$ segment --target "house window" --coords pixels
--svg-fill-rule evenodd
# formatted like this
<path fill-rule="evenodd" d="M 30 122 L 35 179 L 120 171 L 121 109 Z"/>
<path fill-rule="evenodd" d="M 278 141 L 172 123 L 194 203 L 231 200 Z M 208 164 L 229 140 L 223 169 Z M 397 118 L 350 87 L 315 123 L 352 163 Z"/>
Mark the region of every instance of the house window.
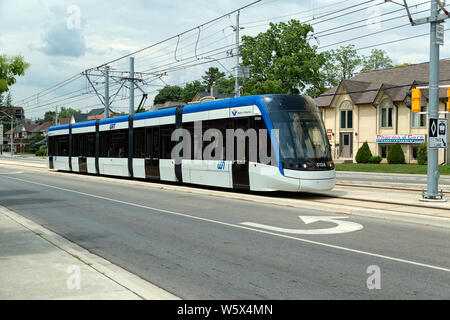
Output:
<path fill-rule="evenodd" d="M 427 124 L 426 123 L 427 115 L 425 114 L 418 114 L 415 112 L 413 112 L 412 115 L 412 127 L 415 128 L 425 128 Z M 421 112 L 425 112 L 427 111 L 427 107 L 422 105 Z"/>
<path fill-rule="evenodd" d="M 380 147 L 380 154 L 382 158 L 387 158 L 387 155 L 389 150 L 389 146 L 387 145 L 383 145 L 381 146 Z"/>
<path fill-rule="evenodd" d="M 381 103 L 381 128 L 392 128 L 393 126 L 394 109 L 393 105 L 389 99 L 384 99 Z"/>
<path fill-rule="evenodd" d="M 340 107 L 340 128 L 343 129 L 352 129 L 353 127 L 353 121 L 352 104 L 350 101 L 346 100 L 344 101 L 343 101 Z"/>

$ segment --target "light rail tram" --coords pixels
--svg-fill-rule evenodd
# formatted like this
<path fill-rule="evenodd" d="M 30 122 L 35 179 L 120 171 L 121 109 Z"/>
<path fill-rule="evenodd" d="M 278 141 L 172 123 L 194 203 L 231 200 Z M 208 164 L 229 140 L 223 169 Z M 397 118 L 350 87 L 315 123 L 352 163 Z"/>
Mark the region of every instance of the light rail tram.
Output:
<path fill-rule="evenodd" d="M 329 143 L 320 113 L 312 97 L 298 95 L 256 95 L 199 103 L 123 116 L 50 127 L 47 140 L 48 151 L 47 164 L 50 169 L 91 174 L 134 178 L 259 191 L 314 191 L 329 190 L 334 187 L 336 177 Z M 181 150 L 182 159 L 178 161 L 172 157 L 173 150 L 181 141 L 189 147 L 185 140 L 172 141 L 172 133 L 177 129 L 183 129 L 191 135 L 190 148 Z M 228 135 L 229 129 L 247 133 L 253 129 L 256 133 L 252 139 L 250 134 L 243 141 Z M 207 147 L 213 157 L 206 160 L 198 157 Z M 220 131 L 222 138 L 212 137 L 207 138 L 208 129 L 215 129 L 216 134 Z M 250 155 L 252 140 L 257 146 L 257 155 Z M 263 150 L 273 161 L 267 163 L 260 154 Z M 201 136 L 198 140 L 198 124 L 201 120 Z M 223 148 L 215 148 L 221 143 Z M 244 149 L 238 153 L 239 146 Z"/>

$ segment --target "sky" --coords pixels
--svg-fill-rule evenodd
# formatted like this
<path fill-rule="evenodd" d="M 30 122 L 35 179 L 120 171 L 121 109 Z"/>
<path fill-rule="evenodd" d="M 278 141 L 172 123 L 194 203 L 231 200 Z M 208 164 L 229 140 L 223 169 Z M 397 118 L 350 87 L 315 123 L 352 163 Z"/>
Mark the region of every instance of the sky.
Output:
<path fill-rule="evenodd" d="M 10 90 L 14 104 L 24 107 L 26 118 L 33 119 L 42 117 L 45 112 L 62 106 L 75 108 L 84 112 L 103 106 L 82 72 L 130 54 L 135 58 L 136 77 L 141 79 L 139 85 L 142 90 L 136 89 L 135 105 L 139 104 L 143 91 L 149 96 L 144 106 L 150 106 L 159 89 L 166 85 L 183 85 L 187 82 L 198 80 L 209 67 L 217 67 L 227 74 L 232 74 L 236 59 L 233 48 L 236 41 L 236 14 L 225 15 L 255 1 L 249 0 L 193 0 L 189 1 L 137 0 L 121 1 L 107 0 L 0 0 L 0 54 L 11 56 L 22 55 L 31 66 Z M 263 0 L 240 11 L 240 35 L 254 36 L 267 30 L 270 22 L 287 22 L 290 18 L 313 24 L 316 36 L 309 41 L 321 51 L 335 49 L 342 45 L 354 44 L 360 55 L 368 55 L 373 48 L 384 49 L 395 64 L 428 62 L 429 56 L 429 36 L 424 36 L 405 41 L 396 40 L 429 32 L 429 25 L 411 26 L 402 7 L 394 3 L 387 3 L 383 0 Z M 117 92 L 112 105 L 112 110 L 128 112 L 128 90 L 126 86 L 121 88 L 122 78 L 128 77 L 129 57 L 110 63 L 111 73 L 110 96 Z M 430 6 L 427 0 L 408 0 L 411 12 L 417 17 L 425 17 Z M 98 71 L 90 71 L 90 79 L 101 95 L 104 91 L 103 79 Z M 440 58 L 450 58 L 450 45 L 447 43 L 440 48 Z M 44 91 L 68 79 L 65 85 Z M 444 27 L 449 29 L 448 19 Z M 150 47 L 138 53 L 131 53 Z"/>

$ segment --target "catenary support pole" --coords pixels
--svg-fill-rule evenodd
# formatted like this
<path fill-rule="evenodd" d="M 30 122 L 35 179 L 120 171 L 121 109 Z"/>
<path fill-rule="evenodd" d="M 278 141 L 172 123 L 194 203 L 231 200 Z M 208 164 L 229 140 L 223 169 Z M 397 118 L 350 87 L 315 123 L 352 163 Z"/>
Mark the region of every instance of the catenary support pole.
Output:
<path fill-rule="evenodd" d="M 129 90 L 129 115 L 133 115 L 134 113 L 134 57 L 130 57 L 130 71 Z"/>
<path fill-rule="evenodd" d="M 236 15 L 236 44 L 237 48 L 236 61 L 235 80 L 235 97 L 240 97 L 239 78 L 239 72 L 240 54 L 239 47 L 240 39 L 239 30 L 240 32 L 239 19 L 240 11 L 238 11 Z"/>
<path fill-rule="evenodd" d="M 105 66 L 105 85 L 104 104 L 104 117 L 107 118 L 109 117 L 109 66 Z"/>

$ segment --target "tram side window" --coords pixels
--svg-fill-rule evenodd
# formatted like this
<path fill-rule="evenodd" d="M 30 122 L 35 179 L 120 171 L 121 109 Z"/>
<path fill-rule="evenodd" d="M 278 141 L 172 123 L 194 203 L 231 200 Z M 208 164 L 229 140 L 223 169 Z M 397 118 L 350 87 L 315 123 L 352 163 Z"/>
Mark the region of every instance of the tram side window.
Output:
<path fill-rule="evenodd" d="M 87 157 L 87 134 L 81 134 L 79 137 L 79 156 L 83 157 Z"/>
<path fill-rule="evenodd" d="M 134 158 L 145 158 L 145 149 L 146 145 L 145 136 L 145 128 L 138 128 L 134 130 Z"/>
<path fill-rule="evenodd" d="M 100 133 L 100 157 L 110 157 L 111 151 L 110 153 L 111 143 L 111 132 L 109 131 L 103 131 L 101 132 Z"/>
<path fill-rule="evenodd" d="M 56 142 L 55 155 L 58 156 L 68 156 L 68 136 L 66 135 L 64 136 L 60 136 L 56 137 Z"/>
<path fill-rule="evenodd" d="M 172 149 L 173 148 L 175 144 L 171 141 L 171 137 L 172 133 L 175 129 L 175 125 L 168 125 L 166 126 L 161 126 L 161 153 L 160 155 L 162 159 L 171 159 L 171 155 Z"/>
<path fill-rule="evenodd" d="M 80 142 L 80 135 L 78 134 L 73 134 L 72 137 L 72 156 L 75 157 L 79 156 L 80 154 L 79 146 Z"/>
<path fill-rule="evenodd" d="M 115 131 L 112 131 L 111 144 L 112 153 L 112 157 L 124 158 L 128 157 L 128 130 L 119 130 Z"/>
<path fill-rule="evenodd" d="M 269 157 L 273 154 L 270 133 L 267 129 L 267 128 L 262 117 L 255 117 L 255 129 L 257 133 L 258 137 L 258 161 L 259 163 L 263 163 L 262 159 L 259 157 L 263 154 Z"/>
<path fill-rule="evenodd" d="M 95 157 L 95 133 L 90 133 L 88 134 L 87 135 L 87 157 Z"/>
<path fill-rule="evenodd" d="M 207 156 L 216 157 L 216 152 L 220 152 L 220 149 L 222 149 L 222 154 L 220 159 L 226 159 L 226 129 L 230 129 L 232 124 L 230 119 L 217 119 L 208 121 L 206 126 L 203 127 L 203 134 L 209 129 L 214 129 L 219 130 L 222 136 L 223 141 L 222 142 L 222 146 L 220 146 L 220 141 L 215 139 L 215 137 L 211 138 L 211 141 L 204 141 L 203 148 L 203 153 L 206 147 L 213 143 L 214 147 L 210 155 L 205 155 Z"/>

